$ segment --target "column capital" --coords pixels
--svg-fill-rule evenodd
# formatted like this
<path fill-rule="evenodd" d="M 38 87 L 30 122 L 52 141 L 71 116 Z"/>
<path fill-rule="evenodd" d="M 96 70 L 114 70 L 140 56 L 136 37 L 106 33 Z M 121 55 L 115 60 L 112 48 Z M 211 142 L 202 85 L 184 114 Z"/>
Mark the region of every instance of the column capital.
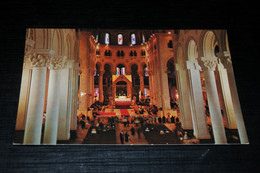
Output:
<path fill-rule="evenodd" d="M 190 61 L 186 61 L 186 63 L 187 69 L 194 70 L 201 70 L 201 66 L 199 65 L 197 60 L 194 62 Z"/>
<path fill-rule="evenodd" d="M 48 68 L 51 70 L 58 70 L 64 68 L 64 67 L 66 63 L 67 57 L 65 56 L 52 56 L 48 59 L 47 64 Z"/>
<path fill-rule="evenodd" d="M 216 67 L 217 63 L 217 59 L 219 58 L 215 57 L 210 57 L 212 58 L 205 57 L 201 57 L 200 59 L 202 66 L 203 70 L 205 70 L 214 71 Z"/>
<path fill-rule="evenodd" d="M 222 51 L 224 52 L 219 52 L 217 55 L 219 59 L 220 59 L 222 64 L 223 64 L 224 68 L 228 69 L 232 69 L 232 64 L 230 52 L 226 51 Z"/>
<path fill-rule="evenodd" d="M 41 55 L 43 54 L 39 54 L 35 52 L 31 54 L 30 53 L 28 57 L 31 63 L 31 66 L 34 67 L 46 67 L 47 62 L 49 58 L 48 54 L 47 56 Z"/>

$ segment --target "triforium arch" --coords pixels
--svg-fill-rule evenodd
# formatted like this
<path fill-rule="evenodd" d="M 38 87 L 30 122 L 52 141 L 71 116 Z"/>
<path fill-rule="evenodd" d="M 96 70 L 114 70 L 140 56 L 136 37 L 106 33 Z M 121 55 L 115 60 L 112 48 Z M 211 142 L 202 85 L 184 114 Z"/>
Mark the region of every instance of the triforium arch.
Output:
<path fill-rule="evenodd" d="M 218 36 L 219 36 L 216 31 L 212 30 L 206 30 L 201 33 L 199 45 L 199 57 L 203 57 L 210 58 L 216 57 L 216 51 L 217 47 L 218 49 L 220 48 L 219 44 L 220 45 Z M 220 51 L 219 49 L 218 51 Z"/>
<path fill-rule="evenodd" d="M 198 56 L 198 48 L 196 43 L 194 39 L 190 39 L 188 42 L 187 49 L 187 60 L 192 61 L 190 62 L 195 62 L 198 58 L 199 54 Z"/>
<path fill-rule="evenodd" d="M 131 74 L 132 72 L 132 66 L 135 65 L 137 66 L 137 70 L 138 72 L 139 67 L 138 63 L 134 62 L 130 63 L 129 63 L 126 70 L 127 70 L 127 73 Z"/>

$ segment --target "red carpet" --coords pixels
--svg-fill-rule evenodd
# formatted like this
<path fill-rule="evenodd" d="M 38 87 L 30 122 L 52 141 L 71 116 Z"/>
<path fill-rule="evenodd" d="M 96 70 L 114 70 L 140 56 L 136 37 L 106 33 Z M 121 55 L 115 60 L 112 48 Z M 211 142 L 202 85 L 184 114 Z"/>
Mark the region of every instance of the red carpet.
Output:
<path fill-rule="evenodd" d="M 100 112 L 98 111 L 97 113 L 102 116 L 115 116 L 116 114 L 117 113 L 111 112 Z"/>
<path fill-rule="evenodd" d="M 131 105 L 131 101 L 115 101 L 115 104 L 120 106 L 124 106 Z"/>
<path fill-rule="evenodd" d="M 127 109 L 120 109 L 121 115 L 122 116 L 129 116 L 130 115 Z"/>

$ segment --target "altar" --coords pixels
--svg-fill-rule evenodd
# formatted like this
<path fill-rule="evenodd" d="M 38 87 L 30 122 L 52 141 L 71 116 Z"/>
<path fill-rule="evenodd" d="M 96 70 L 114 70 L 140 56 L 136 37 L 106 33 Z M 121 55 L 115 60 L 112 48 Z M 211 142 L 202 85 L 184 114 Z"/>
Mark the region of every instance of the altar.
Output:
<path fill-rule="evenodd" d="M 131 101 L 131 98 L 130 98 L 126 96 L 118 96 L 115 98 L 115 102 L 120 101 Z"/>
<path fill-rule="evenodd" d="M 130 98 L 126 96 L 117 96 L 115 99 L 115 106 L 118 108 L 129 108 L 129 107 L 131 104 L 131 98 Z"/>

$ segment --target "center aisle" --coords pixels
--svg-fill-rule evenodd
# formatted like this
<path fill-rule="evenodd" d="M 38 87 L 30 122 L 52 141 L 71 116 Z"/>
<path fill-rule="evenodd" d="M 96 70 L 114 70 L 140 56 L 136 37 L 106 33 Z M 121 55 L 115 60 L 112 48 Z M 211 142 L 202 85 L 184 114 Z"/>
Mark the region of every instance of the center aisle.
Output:
<path fill-rule="evenodd" d="M 120 109 L 121 115 L 122 116 L 129 116 L 130 115 L 128 111 L 128 109 Z"/>
<path fill-rule="evenodd" d="M 120 123 L 119 123 L 116 128 L 116 144 L 121 144 L 120 138 L 120 134 L 123 130 L 124 134 L 127 132 L 130 136 L 130 140 L 129 142 L 125 142 L 125 140 L 123 145 L 129 145 L 133 144 L 138 145 L 148 144 L 148 143 L 145 138 L 144 134 L 141 131 L 140 136 L 140 140 L 137 133 L 137 132 L 135 132 L 135 135 L 131 135 L 131 132 L 130 130 L 134 125 L 135 131 L 138 131 L 137 130 L 138 127 L 137 126 L 136 128 L 134 124 L 130 124 L 129 127 L 124 127 L 124 125 Z"/>

